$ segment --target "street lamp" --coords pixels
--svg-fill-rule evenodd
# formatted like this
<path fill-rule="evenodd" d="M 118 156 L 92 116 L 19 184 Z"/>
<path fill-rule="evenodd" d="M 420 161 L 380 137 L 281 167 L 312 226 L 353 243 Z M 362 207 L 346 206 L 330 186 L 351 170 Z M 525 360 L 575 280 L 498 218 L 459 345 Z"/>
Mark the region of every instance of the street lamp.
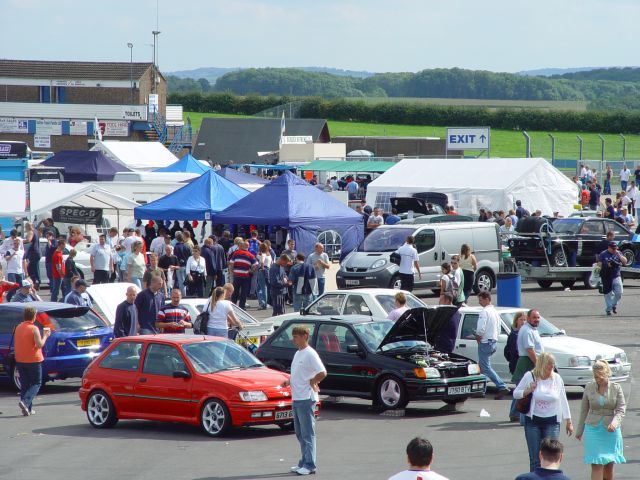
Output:
<path fill-rule="evenodd" d="M 127 46 L 130 50 L 130 87 L 131 91 L 130 98 L 131 96 L 130 104 L 133 105 L 133 98 L 134 94 L 133 89 L 133 82 L 132 63 L 132 59 L 133 43 L 129 42 L 128 44 L 127 42 Z"/>

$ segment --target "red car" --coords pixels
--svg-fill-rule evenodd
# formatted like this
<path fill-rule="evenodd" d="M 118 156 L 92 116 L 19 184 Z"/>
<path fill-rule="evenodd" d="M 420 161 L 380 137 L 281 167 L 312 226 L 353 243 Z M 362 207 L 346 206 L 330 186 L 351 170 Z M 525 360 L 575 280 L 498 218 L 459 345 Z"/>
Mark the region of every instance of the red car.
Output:
<path fill-rule="evenodd" d="M 119 419 L 142 419 L 160 421 L 181 422 L 201 426 L 209 436 L 220 436 L 232 427 L 255 425 L 276 424 L 285 429 L 292 428 L 292 405 L 290 388 L 279 386 L 289 375 L 268 368 L 244 348 L 223 338 L 185 335 L 148 335 L 118 339 L 85 370 L 79 394 L 90 424 L 96 428 L 113 427 Z"/>

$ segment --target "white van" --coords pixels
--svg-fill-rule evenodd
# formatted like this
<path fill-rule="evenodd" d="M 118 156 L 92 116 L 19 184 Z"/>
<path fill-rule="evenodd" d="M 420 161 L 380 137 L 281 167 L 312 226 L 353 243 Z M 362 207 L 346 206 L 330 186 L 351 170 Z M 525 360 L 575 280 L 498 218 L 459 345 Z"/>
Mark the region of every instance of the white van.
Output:
<path fill-rule="evenodd" d="M 495 286 L 497 275 L 501 267 L 501 246 L 498 225 L 492 222 L 456 222 L 421 225 L 387 225 L 379 227 L 369 233 L 355 251 L 348 255 L 342 262 L 336 277 L 337 285 L 339 289 L 367 287 L 400 288 L 398 266 L 390 261 L 390 255 L 404 243 L 407 236 L 413 235 L 419 256 L 421 279 L 415 274 L 415 289 L 438 289 L 441 275 L 441 264 L 450 261 L 452 255 L 459 254 L 462 244 L 468 244 L 477 259 L 477 268 L 473 288 L 476 293 L 480 291 L 489 291 Z"/>

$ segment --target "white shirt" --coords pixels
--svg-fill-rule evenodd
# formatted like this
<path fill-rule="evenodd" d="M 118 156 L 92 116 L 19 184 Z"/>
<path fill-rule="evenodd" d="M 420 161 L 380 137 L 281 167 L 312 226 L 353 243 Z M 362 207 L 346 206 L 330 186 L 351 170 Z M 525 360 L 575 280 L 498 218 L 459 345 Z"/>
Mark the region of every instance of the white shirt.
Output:
<path fill-rule="evenodd" d="M 215 307 L 212 311 L 210 304 L 208 307 L 209 313 L 209 319 L 207 325 L 208 328 L 228 329 L 227 315 L 231 312 L 233 312 L 233 307 L 231 302 L 227 300 L 218 300 L 215 305 Z"/>
<path fill-rule="evenodd" d="M 389 478 L 388 480 L 448 480 L 448 478 L 441 475 L 433 471 L 405 470 Z"/>
<path fill-rule="evenodd" d="M 631 198 L 627 195 L 626 195 L 620 199 L 622 207 L 627 207 L 631 202 Z"/>
<path fill-rule="evenodd" d="M 580 176 L 582 177 L 586 177 L 588 170 L 587 171 L 586 167 L 582 167 L 581 169 Z"/>
<path fill-rule="evenodd" d="M 165 246 L 165 241 L 164 237 L 157 237 L 152 240 L 152 241 L 150 245 L 150 251 L 155 252 L 158 256 L 162 256 L 164 254 Z"/>
<path fill-rule="evenodd" d="M 625 195 L 631 199 L 631 200 L 636 201 L 638 200 L 638 196 L 639 192 L 638 188 L 634 186 L 627 191 L 627 195 Z"/>
<path fill-rule="evenodd" d="M 385 224 L 384 223 L 384 219 L 381 215 L 377 215 L 377 216 L 372 214 L 369 218 L 368 220 L 368 224 L 381 225 Z"/>
<path fill-rule="evenodd" d="M 628 168 L 620 171 L 620 180 L 623 181 L 628 181 L 629 177 L 631 173 L 629 169 Z"/>
<path fill-rule="evenodd" d="M 399 268 L 399 273 L 404 274 L 415 274 L 414 263 L 415 262 L 419 261 L 417 250 L 411 245 L 406 243 L 397 249 L 395 253 L 399 254 L 401 257 Z"/>
<path fill-rule="evenodd" d="M 194 257 L 190 256 L 186 263 L 186 269 L 187 273 L 192 272 L 190 271 L 195 271 L 204 275 L 206 275 L 206 263 L 203 257 L 200 257 L 197 262 Z"/>
<path fill-rule="evenodd" d="M 533 393 L 530 409 L 526 416 L 549 417 L 556 416 L 558 423 L 564 419 L 570 419 L 571 415 L 563 381 L 559 374 L 552 372 L 551 376 L 545 380 L 535 378 L 537 386 Z M 513 396 L 516 399 L 523 398 L 525 390 L 533 380 L 532 372 L 527 372 L 523 377 L 514 391 Z"/>
<path fill-rule="evenodd" d="M 123 244 L 127 253 L 131 253 L 131 248 L 133 244 L 134 243 L 140 239 L 138 237 L 134 235 L 129 235 L 131 236 L 127 237 L 123 240 Z"/>
<path fill-rule="evenodd" d="M 90 252 L 90 256 L 93 258 L 94 266 L 96 270 L 108 271 L 109 269 L 111 256 L 112 254 L 111 247 L 105 243 L 104 247 L 103 245 L 97 244 L 93 245 Z"/>
<path fill-rule="evenodd" d="M 518 356 L 527 356 L 527 349 L 533 348 L 537 356 L 544 351 L 539 333 L 537 328 L 532 327 L 527 321 L 519 331 L 517 339 Z"/>
<path fill-rule="evenodd" d="M 6 251 L 12 256 L 7 259 L 7 273 L 19 274 L 23 274 L 23 262 L 24 250 L 15 250 L 11 249 Z"/>
<path fill-rule="evenodd" d="M 490 304 L 483 308 L 479 316 L 477 325 L 476 334 L 481 337 L 481 343 L 486 343 L 490 340 L 497 341 L 501 322 L 500 317 L 494 306 Z"/>
<path fill-rule="evenodd" d="M 291 366 L 291 371 L 290 382 L 292 394 L 292 400 L 307 400 L 312 399 L 318 402 L 318 394 L 311 387 L 309 381 L 321 372 L 327 372 L 317 353 L 312 347 L 308 346 L 306 348 L 296 351 Z"/>

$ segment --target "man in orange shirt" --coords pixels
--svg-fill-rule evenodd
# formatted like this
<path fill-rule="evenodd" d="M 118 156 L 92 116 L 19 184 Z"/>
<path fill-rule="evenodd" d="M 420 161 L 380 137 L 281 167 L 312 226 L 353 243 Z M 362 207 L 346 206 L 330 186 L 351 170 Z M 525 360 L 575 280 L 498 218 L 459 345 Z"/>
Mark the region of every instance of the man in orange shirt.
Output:
<path fill-rule="evenodd" d="M 37 312 L 34 307 L 26 307 L 24 310 L 24 321 L 16 327 L 14 334 L 14 343 L 16 364 L 20 377 L 21 388 L 19 406 L 23 416 L 33 415 L 35 412 L 32 407 L 33 400 L 36 396 L 41 386 L 42 372 L 42 363 L 44 359 L 42 349 L 51 332 L 50 328 L 45 327 L 43 336 L 41 336 L 38 327 L 34 324 Z"/>
<path fill-rule="evenodd" d="M 65 275 L 65 263 L 63 257 L 63 252 L 67 242 L 63 239 L 59 239 L 57 247 L 52 256 L 52 277 L 51 302 L 57 302 L 61 285 Z"/>

